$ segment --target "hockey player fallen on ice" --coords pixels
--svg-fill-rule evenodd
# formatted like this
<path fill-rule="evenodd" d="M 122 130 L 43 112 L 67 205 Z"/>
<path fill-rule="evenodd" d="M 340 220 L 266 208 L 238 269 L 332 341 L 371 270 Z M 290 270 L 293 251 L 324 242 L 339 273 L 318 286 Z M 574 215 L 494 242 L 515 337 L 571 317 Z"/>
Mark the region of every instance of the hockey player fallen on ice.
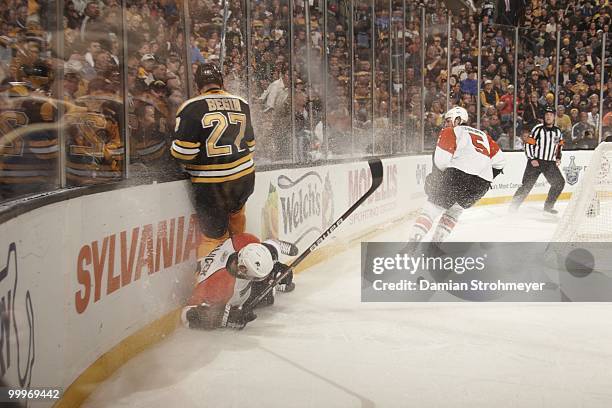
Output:
<path fill-rule="evenodd" d="M 241 308 L 249 299 L 257 296 L 268 286 L 270 281 L 286 270 L 287 266 L 279 262 L 280 244 L 272 239 L 261 242 L 253 234 L 239 233 L 226 240 L 210 252 L 210 254 L 198 260 L 197 283 L 186 307 L 182 311 L 181 318 L 184 325 L 189 328 L 210 329 L 225 327 L 241 329 L 257 317 L 253 312 L 244 312 Z M 260 305 L 273 305 L 275 291 L 290 292 L 295 288 L 292 271 L 263 300 Z"/>
<path fill-rule="evenodd" d="M 504 166 L 504 156 L 497 143 L 483 131 L 464 125 L 469 119 L 468 113 L 463 107 L 454 107 L 444 115 L 445 127 L 440 133 L 433 157 L 433 170 L 425 179 L 425 190 L 428 200 L 420 212 L 410 232 L 410 241 L 420 242 L 430 230 L 438 217 L 442 215 L 433 233 L 432 242 L 443 242 L 453 230 L 462 212 L 476 203 L 489 190 L 494 177 L 501 173 Z"/>

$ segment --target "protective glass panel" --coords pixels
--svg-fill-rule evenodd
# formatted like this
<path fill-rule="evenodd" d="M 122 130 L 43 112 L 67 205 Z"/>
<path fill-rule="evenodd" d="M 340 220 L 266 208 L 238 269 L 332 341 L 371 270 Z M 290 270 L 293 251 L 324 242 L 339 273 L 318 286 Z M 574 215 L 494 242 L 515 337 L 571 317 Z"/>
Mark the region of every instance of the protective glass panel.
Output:
<path fill-rule="evenodd" d="M 183 4 L 170 0 L 162 7 L 153 3 L 135 5 L 126 10 L 127 54 L 127 100 L 129 135 L 130 178 L 145 182 L 171 180 L 180 177 L 181 171 L 177 164 L 170 154 L 170 149 L 175 115 L 178 108 L 188 97 L 187 86 L 186 44 L 181 13 Z M 218 56 L 218 46 L 213 52 L 221 28 L 216 20 L 205 32 L 198 23 L 202 17 L 195 2 L 190 2 L 191 31 L 195 36 L 194 47 L 191 51 L 192 62 L 201 62 L 206 57 L 213 59 L 213 55 Z M 211 38 L 210 43 L 204 43 L 203 38 Z"/>
<path fill-rule="evenodd" d="M 373 58 L 373 38 L 372 34 L 373 22 L 373 2 L 366 0 L 354 1 L 354 13 L 353 17 L 354 37 L 353 49 L 354 57 L 353 112 L 353 155 L 357 157 L 372 154 L 373 140 Z"/>
<path fill-rule="evenodd" d="M 33 10 L 23 3 L 12 10 L 4 10 L 0 17 L 0 118 L 0 201 L 10 200 L 21 196 L 55 189 L 59 184 L 59 129 L 63 107 L 62 100 L 61 71 L 52 57 L 61 51 L 62 41 L 55 36 L 57 22 L 54 3 L 39 4 Z"/>
<path fill-rule="evenodd" d="M 492 25 L 483 25 L 482 33 L 481 82 L 481 88 L 479 99 L 481 106 L 480 129 L 485 131 L 505 150 L 510 149 L 512 142 L 517 149 L 523 145 L 520 140 L 513 140 L 515 136 L 515 126 L 514 109 L 515 97 L 514 72 L 515 40 L 516 32 L 514 27 L 491 24 Z"/>
<path fill-rule="evenodd" d="M 405 26 L 403 44 L 404 55 L 403 62 L 405 67 L 404 76 L 405 93 L 403 98 L 405 132 L 403 136 L 404 143 L 403 144 L 405 152 L 414 153 L 420 152 L 422 148 L 423 122 L 422 108 L 423 94 L 423 89 L 422 85 L 423 77 L 422 62 L 423 54 L 422 39 L 423 33 L 422 26 L 423 22 L 422 17 L 422 9 L 418 8 L 416 4 L 412 2 L 406 2 Z"/>
<path fill-rule="evenodd" d="M 528 28 L 519 28 L 519 48 L 517 66 L 518 88 L 517 104 L 518 108 L 517 117 L 517 132 L 522 136 L 526 136 L 534 126 L 543 120 L 543 112 L 546 106 L 554 107 L 555 66 L 555 58 L 552 51 L 546 51 L 556 49 L 556 36 L 552 33 L 541 33 L 538 29 Z"/>
<path fill-rule="evenodd" d="M 405 96 L 405 89 L 404 85 L 405 73 L 405 65 L 403 59 L 403 49 L 405 46 L 405 38 L 404 34 L 405 28 L 404 14 L 405 8 L 405 1 L 392 1 L 390 34 L 391 42 L 390 46 L 391 60 L 390 107 L 390 140 L 389 153 L 392 154 L 404 152 L 406 149 L 405 142 L 404 111 L 402 101 Z"/>
<path fill-rule="evenodd" d="M 137 71 L 134 77 L 134 86 L 140 86 L 143 94 L 150 92 L 149 86 L 152 82 L 152 70 L 158 63 L 151 48 L 151 28 L 144 16 L 151 12 L 150 7 L 141 8 L 136 6 L 122 12 L 121 6 L 117 4 L 102 8 L 98 3 L 89 2 L 82 11 L 82 16 L 88 17 L 85 23 L 65 31 L 65 61 L 63 82 L 64 99 L 67 103 L 63 123 L 66 145 L 66 180 L 68 185 L 79 186 L 121 181 L 125 164 L 124 125 L 124 84 L 122 79 L 123 53 L 122 18 L 125 11 L 128 24 L 127 31 L 142 32 L 142 36 L 134 39 L 127 52 L 133 56 L 127 64 Z M 66 16 L 70 19 L 72 10 L 66 9 Z M 140 48 L 142 55 L 137 53 Z"/>
<path fill-rule="evenodd" d="M 609 33 L 605 38 L 605 44 L 606 56 L 604 60 L 603 70 L 604 80 L 604 85 L 602 89 L 602 94 L 605 95 L 603 99 L 603 108 L 601 114 L 601 125 L 602 129 L 601 136 L 601 141 L 612 142 L 612 41 Z"/>
<path fill-rule="evenodd" d="M 293 45 L 295 52 L 291 54 L 291 32 L 289 2 L 285 0 L 275 2 L 270 5 L 266 2 L 257 2 L 249 0 L 251 22 L 246 23 L 250 30 L 250 42 L 248 49 L 251 67 L 250 76 L 251 116 L 256 119 L 253 124 L 258 145 L 267 147 L 257 150 L 256 163 L 287 163 L 293 160 L 295 153 L 294 127 L 302 126 L 302 122 L 297 119 L 299 102 L 292 107 L 291 86 L 293 79 L 295 98 L 305 103 L 303 81 L 297 76 L 298 66 L 304 66 L 297 49 L 303 49 L 306 39 L 304 28 L 303 7 L 294 9 L 294 34 Z M 290 66 L 294 68 L 292 77 Z"/>
<path fill-rule="evenodd" d="M 351 51 L 350 47 L 351 29 L 350 0 L 341 0 L 336 4 L 328 3 L 328 26 L 327 41 L 328 51 L 326 95 L 327 106 L 326 111 L 326 131 L 328 150 L 327 158 L 337 158 L 346 157 L 352 153 L 351 133 Z"/>
<path fill-rule="evenodd" d="M 309 40 L 305 49 L 305 59 L 300 73 L 305 80 L 307 98 L 304 108 L 304 126 L 303 133 L 298 140 L 300 140 L 298 160 L 303 163 L 321 160 L 326 154 L 323 120 L 324 119 L 322 97 L 324 93 L 323 29 L 324 25 L 323 16 L 323 3 L 304 1 L 304 11 L 306 38 Z"/>
<path fill-rule="evenodd" d="M 247 78 L 247 61 L 246 38 L 246 29 L 247 25 L 246 16 L 246 3 L 241 1 L 222 1 L 221 13 L 226 22 L 225 25 L 221 24 L 221 43 L 224 47 L 220 49 L 220 57 L 224 75 L 224 86 L 230 93 L 240 96 L 246 100 L 249 96 Z M 216 19 L 221 23 L 223 20 Z"/>
<path fill-rule="evenodd" d="M 453 15 L 450 35 L 451 39 L 450 60 L 451 64 L 449 82 L 450 88 L 449 103 L 450 107 L 459 106 L 463 107 L 469 112 L 470 126 L 476 126 L 477 108 L 477 72 L 478 56 L 476 52 L 478 44 L 478 26 L 476 18 L 473 14 L 468 14 L 464 11 L 459 15 Z"/>
<path fill-rule="evenodd" d="M 375 0 L 374 51 L 374 119 L 373 123 L 374 129 L 373 155 L 384 155 L 392 153 L 391 108 L 392 104 L 391 99 L 391 28 L 390 10 L 391 0 Z"/>
<path fill-rule="evenodd" d="M 592 35 L 588 32 L 573 31 L 560 31 L 560 57 L 558 107 L 562 105 L 563 117 L 559 111 L 557 117 L 557 122 L 564 132 L 566 149 L 592 149 L 596 147 L 599 141 L 600 100 L 601 72 L 601 56 L 602 36 Z"/>
<path fill-rule="evenodd" d="M 424 102 L 425 106 L 424 141 L 424 151 L 433 151 L 439 132 L 443 125 L 443 117 L 446 107 L 448 69 L 447 52 L 448 28 L 446 12 L 444 8 L 439 6 L 426 15 L 425 24 L 425 69 L 424 73 L 425 93 Z"/>

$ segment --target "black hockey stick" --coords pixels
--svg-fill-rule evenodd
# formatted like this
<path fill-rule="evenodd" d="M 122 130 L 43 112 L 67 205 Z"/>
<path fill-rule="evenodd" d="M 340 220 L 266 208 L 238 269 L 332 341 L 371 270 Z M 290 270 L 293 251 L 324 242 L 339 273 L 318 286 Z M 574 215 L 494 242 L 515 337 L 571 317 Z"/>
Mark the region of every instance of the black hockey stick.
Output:
<path fill-rule="evenodd" d="M 242 307 L 243 311 L 248 312 L 254 309 L 255 306 L 260 303 L 273 288 L 277 286 L 279 282 L 289 274 L 289 272 L 299 264 L 313 251 L 343 222 L 364 202 L 368 199 L 381 184 L 383 177 L 383 167 L 380 159 L 375 158 L 368 161 L 372 178 L 372 184 L 368 191 L 361 197 L 347 210 L 328 228 L 301 254 L 295 259 L 291 263 L 286 270 L 272 281 L 269 286 L 256 297 Z"/>

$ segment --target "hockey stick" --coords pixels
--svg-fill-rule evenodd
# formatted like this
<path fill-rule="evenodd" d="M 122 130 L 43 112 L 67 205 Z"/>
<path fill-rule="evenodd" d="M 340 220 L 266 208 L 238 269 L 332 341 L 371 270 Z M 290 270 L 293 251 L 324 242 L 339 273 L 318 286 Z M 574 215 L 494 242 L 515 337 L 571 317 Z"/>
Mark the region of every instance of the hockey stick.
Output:
<path fill-rule="evenodd" d="M 337 228 L 364 202 L 368 199 L 381 184 L 383 177 L 383 167 L 380 159 L 374 158 L 368 162 L 372 178 L 372 184 L 368 191 L 361 197 L 347 210 L 328 228 L 301 254 L 289 264 L 286 270 L 272 281 L 269 286 L 250 302 L 241 307 L 245 312 L 249 312 L 266 297 L 269 292 L 273 290 L 279 283 L 285 277 L 327 238 Z"/>

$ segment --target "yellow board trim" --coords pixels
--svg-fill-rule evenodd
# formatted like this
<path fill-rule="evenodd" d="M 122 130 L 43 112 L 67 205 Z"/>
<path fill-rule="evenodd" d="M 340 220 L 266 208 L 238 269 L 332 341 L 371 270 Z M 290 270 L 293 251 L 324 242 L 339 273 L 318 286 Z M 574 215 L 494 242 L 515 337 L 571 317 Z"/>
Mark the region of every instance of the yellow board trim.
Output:
<path fill-rule="evenodd" d="M 255 166 L 251 167 L 238 173 L 222 177 L 213 177 L 209 178 L 195 177 L 191 177 L 191 181 L 194 183 L 216 183 L 235 180 L 254 172 Z"/>
<path fill-rule="evenodd" d="M 181 147 L 186 148 L 199 148 L 201 145 L 201 143 L 197 142 L 189 142 L 176 139 L 175 138 L 174 143 L 175 143 Z"/>
<path fill-rule="evenodd" d="M 185 155 L 177 152 L 173 149 L 171 149 L 171 155 L 176 158 L 187 161 L 194 160 L 192 159 L 196 158 L 197 154 L 191 155 Z"/>
<path fill-rule="evenodd" d="M 253 158 L 253 154 L 249 154 L 235 161 L 228 163 L 217 164 L 203 165 L 187 164 L 185 169 L 192 170 L 216 170 L 229 169 L 233 168 L 250 160 Z"/>
<path fill-rule="evenodd" d="M 499 197 L 487 197 L 483 198 L 476 203 L 475 206 L 490 205 L 500 204 L 507 203 L 512 201 L 513 196 L 503 196 Z M 543 201 L 547 198 L 547 194 L 532 194 L 527 197 L 524 201 Z M 559 197 L 560 200 L 565 200 L 570 198 L 572 193 L 570 192 L 564 192 Z"/>
<path fill-rule="evenodd" d="M 56 408 L 71 408 L 78 407 L 86 400 L 99 384 L 107 379 L 126 362 L 137 354 L 165 338 L 169 334 L 173 332 L 180 324 L 180 309 L 171 312 L 142 328 L 122 341 L 99 358 L 82 373 L 77 378 L 65 391 L 63 397 L 52 406 Z"/>

